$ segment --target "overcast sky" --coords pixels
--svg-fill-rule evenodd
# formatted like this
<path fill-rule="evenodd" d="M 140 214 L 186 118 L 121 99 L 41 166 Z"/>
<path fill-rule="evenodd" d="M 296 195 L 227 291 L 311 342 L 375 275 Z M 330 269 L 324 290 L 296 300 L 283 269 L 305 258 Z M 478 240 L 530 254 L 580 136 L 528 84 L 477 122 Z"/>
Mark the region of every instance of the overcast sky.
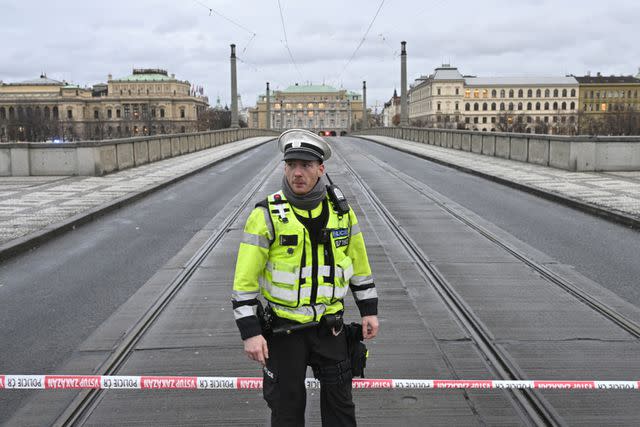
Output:
<path fill-rule="evenodd" d="M 218 95 L 225 104 L 230 100 L 229 44 L 238 45 L 238 89 L 245 106 L 254 105 L 257 95 L 264 92 L 265 82 L 270 81 L 272 89 L 283 89 L 296 82 L 324 83 L 360 92 L 363 80 L 367 81 L 368 105 L 373 108 L 386 102 L 400 83 L 400 41 L 407 40 L 409 82 L 445 62 L 457 66 L 462 73 L 482 76 L 557 75 L 594 73 L 636 75 L 640 66 L 639 42 L 640 4 L 637 0 L 482 0 L 434 1 L 385 0 L 361 47 L 356 51 L 381 4 L 381 0 L 324 0 L 320 1 L 290 0 L 185 0 L 177 1 L 143 0 L 112 0 L 105 2 L 86 0 L 0 0 L 0 81 L 12 82 L 34 78 L 44 71 L 49 77 L 85 86 L 106 81 L 109 72 L 115 77 L 129 76 L 133 67 L 154 67 L 166 69 L 177 77 L 203 87 L 213 105 Z M 281 6 L 286 40 L 281 18 L 279 2 Z"/>

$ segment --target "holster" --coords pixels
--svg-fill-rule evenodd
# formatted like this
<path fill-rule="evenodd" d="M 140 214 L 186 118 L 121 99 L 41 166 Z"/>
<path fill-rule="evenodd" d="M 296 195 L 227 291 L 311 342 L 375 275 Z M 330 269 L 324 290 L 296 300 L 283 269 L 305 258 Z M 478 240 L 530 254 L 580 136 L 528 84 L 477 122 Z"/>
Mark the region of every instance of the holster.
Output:
<path fill-rule="evenodd" d="M 352 376 L 364 378 L 364 369 L 365 369 L 368 356 L 368 350 L 363 342 L 362 325 L 354 322 L 350 324 L 345 324 L 344 327 L 346 336 L 348 357 L 351 365 Z"/>
<path fill-rule="evenodd" d="M 266 337 L 272 334 L 273 330 L 273 313 L 271 307 L 267 304 L 266 310 L 263 306 L 260 300 L 258 300 L 257 313 L 256 313 L 262 329 L 262 335 Z"/>

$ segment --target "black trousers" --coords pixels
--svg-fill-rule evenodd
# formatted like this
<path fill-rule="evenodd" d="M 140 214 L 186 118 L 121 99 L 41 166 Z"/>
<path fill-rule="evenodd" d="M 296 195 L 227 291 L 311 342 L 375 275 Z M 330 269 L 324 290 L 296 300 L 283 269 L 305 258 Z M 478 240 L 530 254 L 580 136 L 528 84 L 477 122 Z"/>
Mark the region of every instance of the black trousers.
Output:
<path fill-rule="evenodd" d="M 271 420 L 272 426 L 304 426 L 305 421 L 304 417 L 306 402 L 306 390 L 304 382 L 308 365 L 323 371 L 320 376 L 321 388 L 320 393 L 322 426 L 356 426 L 355 406 L 352 400 L 351 371 L 345 369 L 347 357 L 347 345 L 344 330 L 337 337 L 324 328 L 315 327 L 297 331 L 289 335 L 271 336 L 267 338 L 269 353 L 264 379 L 263 391 L 265 399 L 272 412 Z"/>

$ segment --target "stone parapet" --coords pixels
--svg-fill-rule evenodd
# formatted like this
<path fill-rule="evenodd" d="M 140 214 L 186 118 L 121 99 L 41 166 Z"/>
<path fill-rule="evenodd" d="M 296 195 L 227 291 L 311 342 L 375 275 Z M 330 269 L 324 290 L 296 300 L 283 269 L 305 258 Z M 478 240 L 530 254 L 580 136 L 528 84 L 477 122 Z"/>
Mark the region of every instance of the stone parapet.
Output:
<path fill-rule="evenodd" d="M 96 141 L 85 141 L 66 143 L 10 143 L 0 144 L 0 176 L 51 176 L 56 175 L 69 176 L 73 175 L 92 176 L 100 176 L 111 172 L 125 169 L 229 143 L 248 138 L 262 136 L 277 136 L 279 132 L 271 130 L 248 128 L 228 129 L 187 134 L 165 135 Z"/>
<path fill-rule="evenodd" d="M 383 127 L 358 131 L 353 135 L 376 135 L 408 140 L 433 145 L 524 162 L 553 167 L 570 171 L 640 171 L 640 136 L 565 136 L 473 131 L 424 128 Z"/>

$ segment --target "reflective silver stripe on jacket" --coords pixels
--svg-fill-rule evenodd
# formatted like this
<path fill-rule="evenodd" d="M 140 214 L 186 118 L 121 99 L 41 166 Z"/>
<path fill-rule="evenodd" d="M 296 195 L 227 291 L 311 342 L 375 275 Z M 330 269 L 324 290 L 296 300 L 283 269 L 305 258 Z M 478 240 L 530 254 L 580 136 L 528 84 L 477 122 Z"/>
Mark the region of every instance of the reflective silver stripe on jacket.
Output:
<path fill-rule="evenodd" d="M 323 304 L 319 304 L 314 306 L 315 310 L 315 313 L 312 307 L 307 305 L 295 308 L 284 307 L 275 303 L 271 302 L 270 304 L 275 308 L 284 311 L 288 312 L 295 315 L 299 315 L 307 317 L 312 317 L 313 319 L 314 314 L 318 316 L 323 315 L 327 307 Z"/>
<path fill-rule="evenodd" d="M 299 268 L 295 268 L 295 272 L 287 272 L 273 269 L 273 264 L 269 261 L 266 265 L 266 270 L 270 272 L 273 280 L 275 282 L 293 285 L 295 285 L 299 276 Z"/>
<path fill-rule="evenodd" d="M 244 305 L 234 309 L 234 316 L 236 320 L 242 318 L 252 316 L 257 314 L 257 306 L 255 305 Z"/>
<path fill-rule="evenodd" d="M 345 270 L 338 266 L 335 267 L 335 277 L 342 277 L 345 281 L 349 281 L 353 274 L 353 265 L 351 265 Z M 331 266 L 325 265 L 319 265 L 318 268 L 318 276 L 322 276 L 326 277 L 330 275 Z M 310 277 L 312 274 L 312 266 L 303 267 L 301 277 L 304 278 Z"/>
<path fill-rule="evenodd" d="M 267 249 L 269 249 L 269 241 L 266 237 L 259 235 L 244 232 L 242 242 L 248 244 L 256 246 Z"/>
<path fill-rule="evenodd" d="M 289 301 L 293 302 L 297 301 L 298 297 L 297 289 L 295 290 L 287 289 L 274 285 L 265 278 L 261 276 L 259 279 L 259 283 L 265 290 L 268 294 L 275 298 L 285 301 Z"/>
<path fill-rule="evenodd" d="M 352 224 L 350 235 L 353 236 L 361 232 L 359 224 L 354 224 L 353 226 Z"/>
<path fill-rule="evenodd" d="M 378 297 L 377 292 L 375 287 L 371 288 L 359 291 L 354 291 L 353 294 L 356 301 L 359 301 L 367 299 L 376 298 Z"/>
<path fill-rule="evenodd" d="M 259 294 L 259 291 L 241 291 L 233 290 L 232 295 L 232 300 L 239 301 L 244 301 L 256 298 Z"/>
<path fill-rule="evenodd" d="M 369 276 L 351 276 L 350 281 L 351 284 L 355 286 L 360 286 L 373 283 L 373 281 L 372 276 L 368 275 Z"/>

